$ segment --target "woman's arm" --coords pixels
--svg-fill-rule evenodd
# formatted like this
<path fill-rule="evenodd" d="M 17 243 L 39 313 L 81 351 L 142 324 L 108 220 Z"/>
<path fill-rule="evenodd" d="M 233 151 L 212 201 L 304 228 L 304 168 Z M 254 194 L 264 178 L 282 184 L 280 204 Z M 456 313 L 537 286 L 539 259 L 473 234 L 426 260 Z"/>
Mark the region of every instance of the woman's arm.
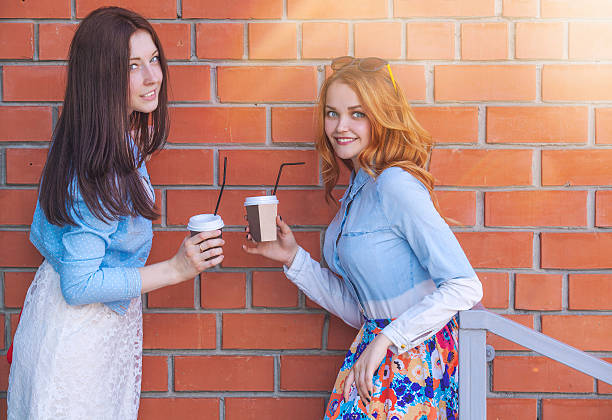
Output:
<path fill-rule="evenodd" d="M 343 280 L 334 275 L 329 269 L 322 268 L 318 262 L 311 258 L 309 254 L 298 245 L 290 228 L 281 218 L 277 215 L 278 237 L 277 241 L 254 243 L 254 247 L 242 246 L 247 253 L 263 256 L 282 263 L 287 277 L 311 299 L 327 310 L 355 328 L 359 328 L 362 323 L 358 303 L 349 292 L 345 285 Z M 248 239 L 252 238 L 247 234 Z"/>

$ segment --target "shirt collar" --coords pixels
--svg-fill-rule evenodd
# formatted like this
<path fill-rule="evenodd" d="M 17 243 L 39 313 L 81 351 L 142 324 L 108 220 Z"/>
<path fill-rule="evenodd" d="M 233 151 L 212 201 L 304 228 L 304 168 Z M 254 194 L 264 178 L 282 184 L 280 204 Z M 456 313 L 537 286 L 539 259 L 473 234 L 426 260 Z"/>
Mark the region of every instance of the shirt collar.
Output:
<path fill-rule="evenodd" d="M 357 173 L 353 171 L 351 174 L 351 185 L 348 191 L 347 195 L 345 195 L 344 199 L 352 200 L 356 196 L 360 190 L 366 183 L 372 179 L 368 173 L 361 167 Z"/>

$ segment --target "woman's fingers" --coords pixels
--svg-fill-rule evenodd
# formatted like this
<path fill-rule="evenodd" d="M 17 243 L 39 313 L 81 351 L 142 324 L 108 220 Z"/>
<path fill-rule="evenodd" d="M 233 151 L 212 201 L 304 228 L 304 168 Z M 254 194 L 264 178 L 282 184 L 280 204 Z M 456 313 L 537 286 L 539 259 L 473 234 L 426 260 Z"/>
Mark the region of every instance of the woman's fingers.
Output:
<path fill-rule="evenodd" d="M 208 240 L 212 238 L 216 238 L 221 236 L 221 231 L 219 230 L 215 230 L 213 231 L 209 231 L 201 232 L 187 239 L 187 242 L 194 245 Z"/>
<path fill-rule="evenodd" d="M 345 402 L 349 401 L 350 393 L 351 388 L 354 382 L 354 373 L 353 369 L 351 369 L 346 379 L 345 380 L 343 390 L 343 397 Z"/>
<path fill-rule="evenodd" d="M 364 405 L 368 404 L 370 400 L 368 393 L 366 382 L 367 382 L 367 376 L 362 366 L 358 366 L 358 369 L 355 375 L 356 380 L 355 381 L 357 388 L 358 393 Z"/>

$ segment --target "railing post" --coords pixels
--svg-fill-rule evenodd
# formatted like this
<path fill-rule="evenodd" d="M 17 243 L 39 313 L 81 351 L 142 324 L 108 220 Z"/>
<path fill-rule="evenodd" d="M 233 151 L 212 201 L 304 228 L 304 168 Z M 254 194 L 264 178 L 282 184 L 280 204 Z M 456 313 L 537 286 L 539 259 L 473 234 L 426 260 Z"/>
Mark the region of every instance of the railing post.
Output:
<path fill-rule="evenodd" d="M 459 336 L 459 413 L 460 420 L 486 420 L 486 397 L 487 377 L 486 366 L 487 368 L 486 355 L 486 330 L 465 330 L 459 329 Z"/>

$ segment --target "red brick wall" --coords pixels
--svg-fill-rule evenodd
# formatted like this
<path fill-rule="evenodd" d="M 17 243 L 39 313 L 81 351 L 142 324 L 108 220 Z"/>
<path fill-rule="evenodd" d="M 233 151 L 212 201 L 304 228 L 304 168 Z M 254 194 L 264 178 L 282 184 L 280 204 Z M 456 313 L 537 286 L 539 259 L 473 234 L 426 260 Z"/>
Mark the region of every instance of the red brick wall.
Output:
<path fill-rule="evenodd" d="M 141 418 L 151 420 L 173 418 L 218 420 L 287 418 L 309 420 L 319 418 L 339 364 L 354 332 L 313 304 L 282 276 L 279 265 L 242 253 L 243 197 L 270 191 L 280 162 L 302 160 L 308 165 L 287 170 L 279 194 L 281 215 L 296 228 L 298 240 L 315 255 L 320 255 L 321 232 L 334 213 L 324 204 L 317 157 L 313 149 L 313 105 L 330 57 L 348 54 L 389 58 L 399 82 L 414 105 L 416 116 L 438 141 L 431 162 L 444 212 L 462 224 L 454 229 L 485 287 L 484 305 L 516 321 L 612 361 L 612 206 L 612 2 L 608 0 L 238 0 L 2 0 L 0 4 L 0 271 L 0 350 L 8 348 L 27 287 L 41 258 L 27 240 L 39 176 L 61 104 L 66 50 L 77 22 L 100 4 L 130 6 L 153 20 L 171 61 L 172 127 L 169 147 L 149 163 L 163 217 L 157 221 L 151 263 L 172 255 L 184 233 L 188 216 L 213 209 L 219 187 L 219 161 L 228 156 L 228 183 L 220 212 L 226 222 L 226 257 L 223 267 L 197 280 L 149 294 L 145 301 L 145 348 Z M 612 419 L 612 388 L 491 335 L 497 354 L 490 370 L 489 419 Z M 0 392 L 6 390 L 8 366 L 0 361 Z"/>

